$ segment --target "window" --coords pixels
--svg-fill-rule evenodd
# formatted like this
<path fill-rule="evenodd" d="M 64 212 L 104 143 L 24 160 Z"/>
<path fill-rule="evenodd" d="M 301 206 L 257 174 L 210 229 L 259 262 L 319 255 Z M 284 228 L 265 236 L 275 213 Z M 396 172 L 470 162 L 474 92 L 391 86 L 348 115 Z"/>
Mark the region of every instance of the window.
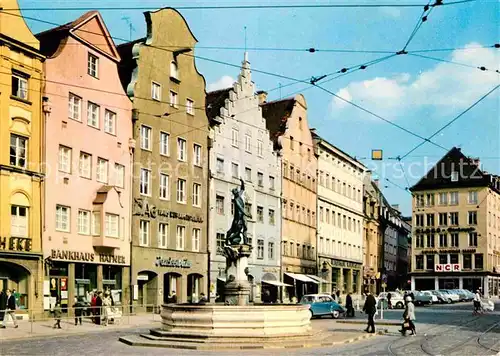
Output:
<path fill-rule="evenodd" d="M 268 258 L 269 260 L 273 260 L 274 258 L 274 242 L 268 242 Z"/>
<path fill-rule="evenodd" d="M 161 173 L 160 174 L 160 187 L 159 198 L 165 200 L 169 200 L 170 198 L 169 180 L 169 176 L 167 174 Z"/>
<path fill-rule="evenodd" d="M 159 223 L 158 234 L 158 247 L 162 248 L 166 248 L 167 247 L 168 235 L 168 224 L 164 223 Z"/>
<path fill-rule="evenodd" d="M 435 262 L 434 262 L 435 260 L 434 255 L 426 255 L 426 269 L 429 270 L 434 270 L 434 266 Z"/>
<path fill-rule="evenodd" d="M 264 208 L 260 206 L 257 206 L 257 221 L 262 223 L 263 222 Z"/>
<path fill-rule="evenodd" d="M 239 178 L 239 167 L 237 163 L 232 163 L 232 177 L 235 178 Z"/>
<path fill-rule="evenodd" d="M 446 254 L 440 254 L 439 257 L 439 264 L 447 264 L 448 259 L 448 255 Z"/>
<path fill-rule="evenodd" d="M 180 250 L 184 250 L 185 237 L 185 233 L 186 229 L 185 226 L 178 225 L 176 231 L 176 249 Z"/>
<path fill-rule="evenodd" d="M 450 254 L 450 263 L 453 264 L 458 264 L 459 262 L 459 255 L 457 254 Z"/>
<path fill-rule="evenodd" d="M 435 237 L 433 233 L 429 233 L 431 234 L 427 234 L 427 247 L 430 248 L 434 248 L 435 246 Z"/>
<path fill-rule="evenodd" d="M 67 173 L 71 173 L 71 163 L 72 149 L 64 146 L 59 145 L 59 149 L 58 162 L 59 171 Z"/>
<path fill-rule="evenodd" d="M 216 169 L 218 173 L 224 173 L 224 160 L 221 158 L 217 158 L 216 163 Z"/>
<path fill-rule="evenodd" d="M 422 195 L 416 195 L 416 207 L 423 207 L 424 205 L 424 196 Z"/>
<path fill-rule="evenodd" d="M 95 104 L 91 102 L 88 102 L 87 111 L 87 125 L 98 129 L 99 127 L 99 117 L 100 119 L 99 113 L 100 109 L 99 105 Z"/>
<path fill-rule="evenodd" d="M 107 133 L 114 135 L 116 134 L 116 113 L 113 112 L 108 110 L 105 110 L 105 114 L 104 131 Z"/>
<path fill-rule="evenodd" d="M 27 156 L 27 144 L 28 140 L 24 137 L 12 134 L 10 136 L 10 165 L 22 168 L 26 168 Z"/>
<path fill-rule="evenodd" d="M 459 225 L 459 216 L 458 212 L 451 212 L 450 215 L 450 224 L 453 225 Z"/>
<path fill-rule="evenodd" d="M 216 210 L 219 215 L 224 215 L 224 197 L 220 195 L 216 195 Z"/>
<path fill-rule="evenodd" d="M 257 258 L 259 259 L 263 259 L 264 257 L 264 240 L 260 239 L 258 239 L 257 242 Z"/>
<path fill-rule="evenodd" d="M 474 268 L 477 269 L 483 269 L 483 254 L 478 253 L 480 254 L 474 254 Z"/>
<path fill-rule="evenodd" d="M 109 237 L 115 237 L 115 238 L 119 237 L 119 215 L 111 214 L 106 212 L 105 217 L 105 235 Z"/>
<path fill-rule="evenodd" d="M 251 182 L 252 178 L 252 173 L 251 168 L 246 167 L 245 170 L 245 179 L 246 181 Z"/>
<path fill-rule="evenodd" d="M 446 233 L 442 233 L 439 235 L 440 247 L 447 247 L 448 245 L 447 239 L 447 235 Z"/>
<path fill-rule="evenodd" d="M 98 211 L 96 211 L 92 213 L 91 227 L 92 229 L 92 235 L 97 236 L 101 235 L 101 213 Z"/>
<path fill-rule="evenodd" d="M 431 214 L 426 214 L 427 224 L 426 226 L 434 226 L 434 221 L 435 223 L 434 219 L 435 215 L 433 213 Z"/>
<path fill-rule="evenodd" d="M 457 233 L 451 233 L 450 236 L 451 243 L 451 247 L 459 247 L 459 234 Z"/>
<path fill-rule="evenodd" d="M 79 234 L 88 235 L 90 234 L 90 211 L 80 209 L 78 212 L 78 232 Z"/>
<path fill-rule="evenodd" d="M 245 212 L 247 215 L 251 215 L 252 213 L 252 204 L 250 203 L 245 203 Z"/>
<path fill-rule="evenodd" d="M 258 185 L 259 187 L 263 187 L 263 173 L 259 172 L 258 173 L 257 175 L 258 179 Z"/>
<path fill-rule="evenodd" d="M 153 82 L 152 81 L 151 92 L 151 96 L 153 100 L 161 101 L 161 86 L 159 83 Z"/>
<path fill-rule="evenodd" d="M 291 135 L 290 137 L 290 149 L 293 150 L 294 150 L 294 139 Z"/>
<path fill-rule="evenodd" d="M 416 238 L 416 247 L 419 248 L 423 248 L 424 246 L 424 239 L 423 235 L 417 235 Z"/>
<path fill-rule="evenodd" d="M 193 185 L 193 197 L 192 195 L 193 200 L 192 204 L 196 207 L 201 207 L 201 201 L 202 189 L 201 184 L 195 183 Z"/>
<path fill-rule="evenodd" d="M 452 172 L 451 175 L 451 181 L 453 182 L 457 182 L 459 177 L 459 176 L 458 172 Z"/>
<path fill-rule="evenodd" d="M 423 270 L 424 268 L 424 263 L 423 256 L 421 255 L 417 255 L 416 258 L 416 269 L 419 270 Z"/>
<path fill-rule="evenodd" d="M 323 207 L 320 207 L 319 210 L 319 216 L 320 222 L 323 222 L 324 220 L 324 216 L 323 211 L 324 211 Z"/>
<path fill-rule="evenodd" d="M 478 192 L 476 191 L 469 191 L 468 196 L 468 203 L 471 204 L 477 204 L 478 202 Z"/>
<path fill-rule="evenodd" d="M 177 64 L 175 61 L 172 61 L 170 64 L 170 77 L 172 78 L 179 79 L 178 65 Z"/>
<path fill-rule="evenodd" d="M 275 225 L 275 211 L 273 209 L 269 209 L 269 224 L 271 225 Z"/>
<path fill-rule="evenodd" d="M 232 141 L 231 141 L 233 146 L 238 147 L 239 136 L 239 132 L 235 129 L 232 129 Z"/>
<path fill-rule="evenodd" d="M 183 161 L 184 163 L 187 159 L 186 150 L 186 140 L 181 138 L 178 138 L 177 141 L 177 153 L 178 153 L 177 157 L 179 161 Z"/>
<path fill-rule="evenodd" d="M 450 193 L 450 204 L 453 205 L 458 205 L 459 201 L 459 193 L 455 191 Z"/>
<path fill-rule="evenodd" d="M 201 230 L 197 228 L 194 228 L 192 231 L 192 250 L 197 252 L 201 249 L 200 248 Z"/>
<path fill-rule="evenodd" d="M 245 136 L 245 151 L 251 153 L 251 136 L 247 134 Z"/>
<path fill-rule="evenodd" d="M 115 163 L 115 186 L 120 188 L 124 188 L 125 174 L 125 168 L 123 165 Z"/>
<path fill-rule="evenodd" d="M 12 77 L 12 90 L 11 95 L 18 98 L 25 100 L 28 100 L 28 79 L 25 77 L 18 75 L 13 74 Z"/>
<path fill-rule="evenodd" d="M 171 90 L 170 93 L 170 106 L 177 108 L 178 106 L 178 94 L 175 92 Z"/>
<path fill-rule="evenodd" d="M 97 165 L 97 181 L 103 183 L 108 183 L 108 161 L 102 158 L 98 158 Z"/>
<path fill-rule="evenodd" d="M 141 145 L 141 149 L 147 150 L 151 151 L 152 143 L 151 137 L 152 133 L 152 129 L 149 127 L 142 125 L 141 124 L 140 135 Z"/>
<path fill-rule="evenodd" d="M 28 215 L 28 207 L 23 206 L 11 205 L 11 237 L 28 237 L 28 233 L 29 231 L 28 226 L 29 222 Z"/>
<path fill-rule="evenodd" d="M 463 269 L 472 269 L 472 254 L 466 253 L 464 254 L 463 255 Z"/>
<path fill-rule="evenodd" d="M 147 169 L 141 168 L 140 179 L 140 193 L 141 195 L 150 196 L 151 194 L 151 171 Z"/>
<path fill-rule="evenodd" d="M 182 179 L 178 179 L 177 184 L 177 202 L 180 203 L 186 203 L 186 181 Z"/>
<path fill-rule="evenodd" d="M 429 206 L 434 206 L 434 194 L 430 193 L 429 193 L 427 194 L 426 195 L 426 205 Z"/>
<path fill-rule="evenodd" d="M 194 144 L 193 149 L 193 153 L 194 165 L 199 166 L 201 166 L 201 154 L 202 149 L 200 145 L 196 144 Z"/>
<path fill-rule="evenodd" d="M 142 246 L 148 246 L 149 244 L 150 230 L 150 222 L 145 220 L 141 220 L 140 223 L 140 232 L 139 230 L 140 244 Z"/>
<path fill-rule="evenodd" d="M 471 225 L 477 225 L 477 211 L 469 211 L 468 214 L 468 224 Z"/>
<path fill-rule="evenodd" d="M 472 247 L 477 247 L 478 243 L 478 237 L 476 232 L 470 232 L 469 235 L 469 246 Z"/>
<path fill-rule="evenodd" d="M 257 153 L 259 157 L 263 157 L 263 142 L 260 140 L 258 140 L 257 143 Z"/>
<path fill-rule="evenodd" d="M 439 225 L 442 226 L 447 226 L 448 216 L 448 214 L 446 213 L 439 213 Z"/>
<path fill-rule="evenodd" d="M 418 214 L 414 217 L 416 217 L 416 226 L 418 226 L 423 227 L 424 225 L 424 215 L 422 214 Z"/>
<path fill-rule="evenodd" d="M 216 237 L 217 255 L 223 255 L 224 248 L 225 242 L 225 234 L 223 233 L 218 233 L 217 232 Z"/>
<path fill-rule="evenodd" d="M 273 190 L 275 189 L 275 178 L 271 176 L 269 176 L 269 181 L 270 189 Z"/>
<path fill-rule="evenodd" d="M 71 93 L 69 93 L 68 110 L 69 110 L 68 115 L 68 117 L 74 120 L 81 121 L 81 98 Z"/>
<path fill-rule="evenodd" d="M 90 53 L 88 55 L 88 74 L 93 77 L 98 78 L 98 67 L 99 61 L 98 57 Z"/>
<path fill-rule="evenodd" d="M 160 154 L 165 156 L 169 156 L 169 149 L 170 137 L 169 133 L 164 132 L 160 132 Z"/>
<path fill-rule="evenodd" d="M 58 231 L 69 232 L 70 230 L 70 208 L 65 206 L 60 205 L 56 205 L 56 230 Z"/>

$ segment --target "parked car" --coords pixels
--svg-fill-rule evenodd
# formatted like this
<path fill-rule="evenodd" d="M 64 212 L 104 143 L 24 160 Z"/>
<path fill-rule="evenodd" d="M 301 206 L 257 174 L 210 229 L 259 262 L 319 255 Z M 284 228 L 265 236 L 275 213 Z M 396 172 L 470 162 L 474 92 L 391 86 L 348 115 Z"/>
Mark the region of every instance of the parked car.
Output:
<path fill-rule="evenodd" d="M 464 301 L 472 301 L 474 298 L 474 294 L 467 290 L 461 289 L 457 289 L 459 290 L 455 290 L 460 293 L 459 294 L 460 298 Z"/>
<path fill-rule="evenodd" d="M 452 302 L 459 302 L 460 300 L 460 299 L 459 295 L 455 293 L 451 290 L 444 289 L 440 289 L 439 291 L 445 294 L 450 298 Z"/>
<path fill-rule="evenodd" d="M 430 291 L 422 291 L 421 293 L 423 294 L 431 297 L 431 304 L 435 303 L 439 303 L 439 300 L 437 296 L 435 295 Z"/>
<path fill-rule="evenodd" d="M 459 296 L 459 300 L 460 302 L 464 302 L 467 301 L 467 295 L 464 291 L 457 289 L 452 289 L 454 290 L 449 290 L 453 293 L 457 294 Z"/>
<path fill-rule="evenodd" d="M 393 291 L 393 292 L 383 292 L 378 295 L 377 307 L 380 308 L 382 302 L 385 309 L 388 309 L 387 296 L 389 293 L 391 294 L 391 303 L 393 307 L 399 309 L 403 309 L 405 305 L 403 295 L 397 292 Z"/>
<path fill-rule="evenodd" d="M 437 297 L 439 303 L 445 303 L 449 304 L 452 303 L 452 300 L 450 296 L 445 293 L 442 292 L 437 290 L 431 290 L 430 292 L 435 296 Z"/>
<path fill-rule="evenodd" d="M 413 295 L 414 296 L 413 301 L 415 305 L 420 306 L 431 304 L 432 304 L 432 296 L 430 295 L 425 294 L 419 291 L 412 291 Z"/>
<path fill-rule="evenodd" d="M 473 300 L 475 295 L 471 291 L 467 290 L 464 290 L 464 292 L 468 295 L 469 301 L 472 301 Z"/>
<path fill-rule="evenodd" d="M 308 294 L 310 295 L 305 295 L 300 299 L 300 304 L 306 304 L 310 305 L 311 317 L 321 316 L 325 315 L 329 315 L 333 318 L 336 319 L 340 317 L 340 315 L 344 314 L 346 310 L 342 306 L 335 302 L 331 296 L 323 294 Z"/>

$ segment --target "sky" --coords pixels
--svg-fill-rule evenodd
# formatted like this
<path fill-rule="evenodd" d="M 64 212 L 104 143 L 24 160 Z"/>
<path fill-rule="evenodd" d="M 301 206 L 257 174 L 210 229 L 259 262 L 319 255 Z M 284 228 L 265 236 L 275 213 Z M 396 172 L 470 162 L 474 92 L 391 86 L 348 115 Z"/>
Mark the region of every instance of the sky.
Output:
<path fill-rule="evenodd" d="M 310 85 L 253 71 L 252 77 L 259 90 L 269 91 L 268 101 L 299 93 L 304 93 L 308 107 L 308 121 L 326 140 L 363 162 L 379 180 L 383 193 L 391 204 L 398 204 L 405 215 L 411 215 L 411 195 L 406 188 L 413 185 L 452 147 L 457 146 L 468 156 L 481 158 L 482 169 L 500 175 L 500 89 L 496 90 L 434 137 L 433 141 L 441 147 L 426 143 L 403 159 L 397 160 L 423 141 L 421 137 L 429 137 L 477 101 L 500 83 L 500 53 L 496 48 L 480 48 L 500 42 L 500 2 L 493 0 L 479 0 L 434 8 L 405 50 L 449 49 L 445 51 L 414 53 L 456 63 L 443 62 L 408 54 L 399 55 L 332 80 L 330 75 L 317 84 L 360 107 L 354 106 Z M 295 79 L 306 80 L 362 64 L 388 55 L 383 53 L 338 53 L 320 50 L 338 49 L 397 52 L 403 48 L 423 11 L 422 7 L 402 8 L 377 8 L 225 9 L 202 9 L 180 10 L 197 39 L 200 47 L 237 47 L 237 50 L 196 48 L 195 55 L 239 65 L 247 47 L 252 68 Z M 140 1 L 124 0 L 82 0 L 76 3 L 60 0 L 18 0 L 24 16 L 61 24 L 72 21 L 86 10 L 55 10 L 62 7 L 81 7 L 100 10 L 112 37 L 130 39 L 130 23 L 133 27 L 132 39 L 144 36 L 146 29 L 143 10 L 102 10 L 102 7 L 152 7 L 245 5 L 312 4 L 311 0 L 169 1 L 145 0 Z M 205 77 L 208 91 L 230 86 L 239 73 L 238 68 L 197 59 L 196 66 Z M 314 4 L 425 4 L 427 0 L 350 0 L 320 1 Z M 53 27 L 37 21 L 26 20 L 34 33 Z M 383 161 L 371 161 L 372 149 L 382 149 Z M 311 47 L 321 49 L 313 53 L 284 50 Z M 374 117 L 358 107 L 371 111 L 384 119 Z M 50 8 L 53 11 L 27 10 L 31 8 Z M 256 50 L 256 48 L 270 48 L 282 50 Z M 482 66 L 489 70 L 483 71 L 476 68 Z"/>

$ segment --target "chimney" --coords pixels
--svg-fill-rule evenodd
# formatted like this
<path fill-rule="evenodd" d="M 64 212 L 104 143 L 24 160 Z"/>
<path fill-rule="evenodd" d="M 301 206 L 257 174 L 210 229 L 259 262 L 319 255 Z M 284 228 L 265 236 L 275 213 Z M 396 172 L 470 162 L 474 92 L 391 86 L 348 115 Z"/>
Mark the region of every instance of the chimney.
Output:
<path fill-rule="evenodd" d="M 399 212 L 400 212 L 400 209 L 399 204 L 395 204 L 391 205 L 393 209 L 394 209 Z"/>
<path fill-rule="evenodd" d="M 267 97 L 268 93 L 264 91 L 260 90 L 261 91 L 257 91 L 256 94 L 259 100 L 259 104 L 263 104 L 267 102 Z"/>
<path fill-rule="evenodd" d="M 469 157 L 472 163 L 478 167 L 480 166 L 480 158 L 478 157 Z"/>

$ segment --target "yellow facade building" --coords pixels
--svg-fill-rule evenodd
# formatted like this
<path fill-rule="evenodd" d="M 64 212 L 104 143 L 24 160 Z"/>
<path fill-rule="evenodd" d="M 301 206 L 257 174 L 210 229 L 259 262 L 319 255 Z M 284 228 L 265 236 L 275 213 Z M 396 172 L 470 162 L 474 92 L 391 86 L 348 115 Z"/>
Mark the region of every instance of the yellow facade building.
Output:
<path fill-rule="evenodd" d="M 42 100 L 41 90 L 43 57 L 39 51 L 39 42 L 33 35 L 22 17 L 16 0 L 0 0 L 0 8 L 7 8 L 9 12 L 0 12 L 0 201 L 0 289 L 4 290 L 8 289 L 15 290 L 19 309 L 41 309 L 43 298 L 43 267 L 41 245 L 42 212 L 41 207 L 43 176 L 41 140 L 43 131 Z"/>

